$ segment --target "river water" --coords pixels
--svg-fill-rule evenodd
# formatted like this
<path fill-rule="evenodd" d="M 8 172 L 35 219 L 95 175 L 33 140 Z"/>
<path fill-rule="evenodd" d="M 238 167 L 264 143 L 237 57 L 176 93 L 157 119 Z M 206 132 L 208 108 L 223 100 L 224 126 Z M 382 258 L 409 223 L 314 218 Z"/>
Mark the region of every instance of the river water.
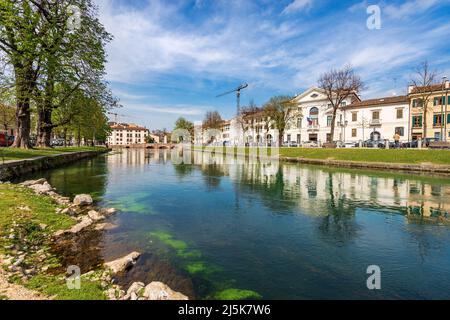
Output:
<path fill-rule="evenodd" d="M 99 251 L 105 260 L 117 258 L 134 250 L 144 253 L 138 264 L 122 281 L 125 286 L 135 280 L 160 280 L 192 297 L 201 299 L 218 298 L 261 297 L 265 299 L 450 299 L 450 179 L 391 173 L 335 169 L 326 167 L 276 163 L 269 166 L 240 159 L 228 163 L 220 156 L 196 153 L 196 165 L 173 164 L 169 151 L 125 150 L 117 153 L 86 160 L 73 165 L 26 177 L 44 177 L 64 195 L 91 193 L 101 205 L 121 209 L 120 213 L 110 220 L 119 227 L 105 233 L 102 237 Z M 367 286 L 367 268 L 374 265 L 381 269 L 381 290 L 369 290 Z"/>

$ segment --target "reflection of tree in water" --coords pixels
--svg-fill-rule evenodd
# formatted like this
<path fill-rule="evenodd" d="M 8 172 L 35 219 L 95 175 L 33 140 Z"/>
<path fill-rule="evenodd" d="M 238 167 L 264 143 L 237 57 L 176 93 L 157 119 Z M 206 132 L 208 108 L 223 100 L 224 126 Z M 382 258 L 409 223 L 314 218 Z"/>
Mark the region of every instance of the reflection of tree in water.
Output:
<path fill-rule="evenodd" d="M 223 165 L 215 164 L 210 164 L 208 165 L 202 165 L 201 169 L 205 183 L 207 186 L 209 190 L 216 189 L 220 186 L 221 179 L 225 174 L 224 170 Z"/>
<path fill-rule="evenodd" d="M 262 202 L 264 206 L 270 209 L 277 214 L 281 214 L 288 211 L 292 213 L 292 209 L 296 206 L 296 200 L 285 191 L 285 187 L 286 187 L 284 179 L 283 167 L 280 165 L 276 173 L 272 178 L 263 174 L 262 164 L 258 163 L 258 164 L 245 165 L 240 173 L 239 180 L 240 183 L 236 185 L 241 195 L 258 193 L 261 197 Z"/>
<path fill-rule="evenodd" d="M 356 206 L 343 195 L 335 196 L 335 192 L 333 178 L 333 174 L 329 173 L 327 184 L 327 187 L 329 196 L 326 200 L 327 215 L 320 220 L 319 227 L 320 232 L 327 238 L 335 242 L 345 243 L 357 237 L 360 229 L 355 220 Z"/>
<path fill-rule="evenodd" d="M 60 193 L 67 196 L 72 196 L 85 193 L 90 194 L 96 198 L 101 198 L 105 193 L 108 180 L 108 169 L 105 156 L 100 156 L 86 160 L 82 160 L 74 164 L 56 169 L 43 172 L 38 172 L 34 174 L 21 177 L 25 180 L 37 178 L 46 178 L 52 186 L 54 186 L 58 191 Z"/>
<path fill-rule="evenodd" d="M 174 169 L 177 176 L 180 180 L 187 176 L 191 175 L 194 170 L 194 168 L 192 165 L 182 164 L 174 164 Z"/>

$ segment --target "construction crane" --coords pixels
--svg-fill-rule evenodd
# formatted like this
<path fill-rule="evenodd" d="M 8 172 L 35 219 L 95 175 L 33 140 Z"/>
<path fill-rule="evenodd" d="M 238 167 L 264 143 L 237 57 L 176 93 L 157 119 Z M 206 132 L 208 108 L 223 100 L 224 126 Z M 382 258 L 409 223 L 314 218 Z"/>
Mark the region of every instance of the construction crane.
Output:
<path fill-rule="evenodd" d="M 236 92 L 237 100 L 237 115 L 241 114 L 240 113 L 240 99 L 241 91 L 244 89 L 248 88 L 249 85 L 246 83 L 244 83 L 237 88 L 233 90 L 226 92 L 215 97 L 217 98 L 228 95 L 229 94 Z"/>
<path fill-rule="evenodd" d="M 114 117 L 114 122 L 117 123 L 118 123 L 118 117 L 126 117 L 131 118 L 130 116 L 119 114 L 111 112 L 108 112 L 109 115 L 113 115 Z"/>

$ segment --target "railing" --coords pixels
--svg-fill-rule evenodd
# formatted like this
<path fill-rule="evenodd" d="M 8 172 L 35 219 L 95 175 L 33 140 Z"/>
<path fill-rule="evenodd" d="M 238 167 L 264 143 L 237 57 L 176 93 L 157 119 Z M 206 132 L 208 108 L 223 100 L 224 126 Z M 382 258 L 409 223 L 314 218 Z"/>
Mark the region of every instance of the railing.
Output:
<path fill-rule="evenodd" d="M 379 119 L 373 119 L 370 121 L 370 125 L 373 126 L 378 126 L 382 124 L 381 120 Z"/>
<path fill-rule="evenodd" d="M 320 128 L 320 126 L 318 125 L 312 124 L 314 125 L 308 125 L 308 129 L 311 130 L 319 130 Z"/>

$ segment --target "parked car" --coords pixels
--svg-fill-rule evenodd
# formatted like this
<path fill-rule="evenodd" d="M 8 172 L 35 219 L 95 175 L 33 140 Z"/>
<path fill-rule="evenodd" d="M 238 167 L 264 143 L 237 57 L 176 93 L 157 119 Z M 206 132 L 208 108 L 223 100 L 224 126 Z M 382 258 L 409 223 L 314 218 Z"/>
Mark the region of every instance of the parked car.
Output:
<path fill-rule="evenodd" d="M 415 140 L 410 142 L 404 143 L 401 144 L 401 148 L 418 148 L 418 140 Z"/>
<path fill-rule="evenodd" d="M 367 140 L 362 143 L 362 145 L 363 147 L 368 148 L 385 148 L 386 146 L 384 142 L 385 141 L 379 140 Z M 360 143 L 358 143 L 358 148 L 360 145 Z"/>
<path fill-rule="evenodd" d="M 0 133 L 0 147 L 7 147 L 11 146 L 14 142 L 15 139 L 14 136 L 10 136 L 4 133 Z"/>
<path fill-rule="evenodd" d="M 296 142 L 290 142 L 289 145 L 289 147 L 294 147 L 295 148 L 299 147 L 299 144 Z"/>
<path fill-rule="evenodd" d="M 338 145 L 340 149 L 341 148 L 355 148 L 357 147 L 357 143 L 351 142 L 344 142 L 346 143 L 342 143 Z"/>
<path fill-rule="evenodd" d="M 302 147 L 307 148 L 318 148 L 319 146 L 317 142 L 313 141 L 310 141 L 303 143 Z"/>
<path fill-rule="evenodd" d="M 64 146 L 64 140 L 62 139 L 53 139 L 51 142 L 51 146 L 53 147 Z"/>

